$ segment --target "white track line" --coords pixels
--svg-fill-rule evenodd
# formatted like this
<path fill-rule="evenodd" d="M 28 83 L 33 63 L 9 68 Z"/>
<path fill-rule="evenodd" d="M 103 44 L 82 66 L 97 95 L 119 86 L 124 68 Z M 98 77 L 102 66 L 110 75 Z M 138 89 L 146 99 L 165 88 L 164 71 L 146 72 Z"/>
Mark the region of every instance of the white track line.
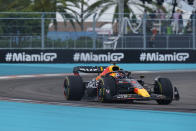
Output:
<path fill-rule="evenodd" d="M 0 76 L 0 80 L 3 79 L 14 79 L 27 78 L 31 78 L 44 77 L 50 77 L 59 76 L 72 75 L 72 73 L 66 73 L 62 74 L 44 74 L 30 75 L 15 75 L 11 76 L 13 75 L 9 76 Z"/>
<path fill-rule="evenodd" d="M 28 75 L 18 75 L 4 76 L 0 76 L 0 80 L 11 79 L 16 79 L 31 78 L 46 77 L 62 76 L 71 75 L 73 75 L 73 73 L 63 73 L 61 74 L 44 74 Z M 130 71 L 134 74 L 140 74 L 155 73 L 176 73 L 191 72 L 196 72 L 196 70 L 166 70 L 164 71 Z M 89 75 L 91 74 L 92 75 L 96 73 L 79 73 L 82 75 Z"/>
<path fill-rule="evenodd" d="M 71 102 L 66 101 L 65 103 L 61 102 L 51 102 L 43 101 L 28 99 L 22 99 L 14 98 L 4 97 L 0 97 L 0 101 L 16 102 L 26 103 L 41 104 L 57 105 L 72 106 L 81 106 L 81 104 L 79 103 L 74 103 L 74 104 Z"/>

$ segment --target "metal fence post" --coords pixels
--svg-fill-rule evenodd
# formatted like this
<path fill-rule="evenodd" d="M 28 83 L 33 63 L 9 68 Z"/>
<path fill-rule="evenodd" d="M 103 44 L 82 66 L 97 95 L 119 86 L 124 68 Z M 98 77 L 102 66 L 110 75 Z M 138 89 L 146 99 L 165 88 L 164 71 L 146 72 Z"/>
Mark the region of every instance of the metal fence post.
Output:
<path fill-rule="evenodd" d="M 196 42 L 195 44 L 196 40 L 196 30 L 195 32 L 196 26 L 196 22 L 195 24 L 196 20 L 196 13 L 194 13 L 193 19 L 192 30 L 193 44 L 193 49 L 196 49 L 196 44 L 195 46 Z"/>
<path fill-rule="evenodd" d="M 44 48 L 45 46 L 45 20 L 44 16 L 45 18 L 45 13 L 42 13 L 41 20 L 41 48 Z"/>
<path fill-rule="evenodd" d="M 116 1 L 118 2 L 118 14 L 119 24 L 118 29 L 119 27 L 118 31 L 119 31 L 118 35 L 119 35 L 121 39 L 120 38 L 122 45 L 121 43 L 121 48 L 125 47 L 124 46 L 124 39 L 123 41 L 124 35 L 124 24 L 123 26 L 124 22 L 123 24 L 124 12 L 124 0 L 120 0 Z"/>
<path fill-rule="evenodd" d="M 10 36 L 10 48 L 12 48 L 12 38 Z"/>
<path fill-rule="evenodd" d="M 95 27 L 96 29 L 96 17 L 97 13 L 95 13 L 93 17 L 93 34 L 94 32 L 93 37 L 93 49 L 96 49 L 96 35 L 95 37 L 96 32 Z"/>
<path fill-rule="evenodd" d="M 169 41 L 168 43 L 169 39 L 169 35 L 166 35 L 166 49 L 170 48 L 169 47 Z"/>
<path fill-rule="evenodd" d="M 143 49 L 146 49 L 146 12 L 144 12 L 143 21 Z"/>

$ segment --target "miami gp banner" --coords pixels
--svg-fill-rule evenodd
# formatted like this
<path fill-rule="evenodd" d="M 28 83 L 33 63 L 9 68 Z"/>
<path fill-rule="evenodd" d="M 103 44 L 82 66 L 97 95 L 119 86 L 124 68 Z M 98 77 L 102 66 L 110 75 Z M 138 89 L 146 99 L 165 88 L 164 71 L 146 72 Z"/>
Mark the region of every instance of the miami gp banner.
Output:
<path fill-rule="evenodd" d="M 196 51 L 194 50 L 135 50 L 128 49 L 126 50 L 89 50 L 91 49 L 86 50 L 82 50 L 58 49 L 13 49 L 15 50 L 9 49 L 0 49 L 0 63 L 109 63 L 113 62 L 120 63 L 196 63 Z"/>

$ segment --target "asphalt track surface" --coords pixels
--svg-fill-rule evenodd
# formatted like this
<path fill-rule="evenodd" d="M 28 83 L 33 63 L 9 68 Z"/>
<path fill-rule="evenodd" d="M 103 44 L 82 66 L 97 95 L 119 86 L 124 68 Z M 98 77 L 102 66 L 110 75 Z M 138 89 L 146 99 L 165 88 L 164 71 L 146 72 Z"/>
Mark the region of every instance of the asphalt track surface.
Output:
<path fill-rule="evenodd" d="M 11 100 L 11 101 L 16 100 L 31 100 L 35 102 L 39 101 L 39 103 L 55 104 L 60 105 L 82 106 L 87 107 L 93 107 L 116 108 L 130 109 L 149 110 L 156 110 L 176 112 L 185 112 L 196 113 L 196 71 L 178 71 L 176 72 L 171 72 L 145 73 L 144 76 L 145 76 L 144 81 L 149 82 L 147 83 L 152 83 L 156 76 L 166 77 L 171 79 L 173 85 L 179 89 L 180 97 L 180 101 L 174 101 L 169 105 L 159 105 L 154 101 L 137 101 L 133 103 L 116 102 L 114 103 L 103 103 L 92 101 L 85 100 L 77 101 L 66 101 L 63 94 L 63 86 L 64 76 L 46 77 L 29 78 L 7 79 L 0 79 L 0 99 Z M 83 75 L 83 80 L 88 80 L 92 78 L 92 76 Z M 135 73 L 137 74 L 132 74 L 138 79 L 140 74 Z"/>

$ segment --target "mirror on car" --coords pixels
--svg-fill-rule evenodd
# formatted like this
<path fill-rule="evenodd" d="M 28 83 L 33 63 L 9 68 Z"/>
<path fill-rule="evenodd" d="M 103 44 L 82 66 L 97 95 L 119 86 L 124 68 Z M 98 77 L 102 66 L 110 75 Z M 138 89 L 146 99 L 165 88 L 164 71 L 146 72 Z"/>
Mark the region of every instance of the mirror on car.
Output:
<path fill-rule="evenodd" d="M 140 79 L 143 79 L 144 77 L 144 75 L 140 75 Z"/>

